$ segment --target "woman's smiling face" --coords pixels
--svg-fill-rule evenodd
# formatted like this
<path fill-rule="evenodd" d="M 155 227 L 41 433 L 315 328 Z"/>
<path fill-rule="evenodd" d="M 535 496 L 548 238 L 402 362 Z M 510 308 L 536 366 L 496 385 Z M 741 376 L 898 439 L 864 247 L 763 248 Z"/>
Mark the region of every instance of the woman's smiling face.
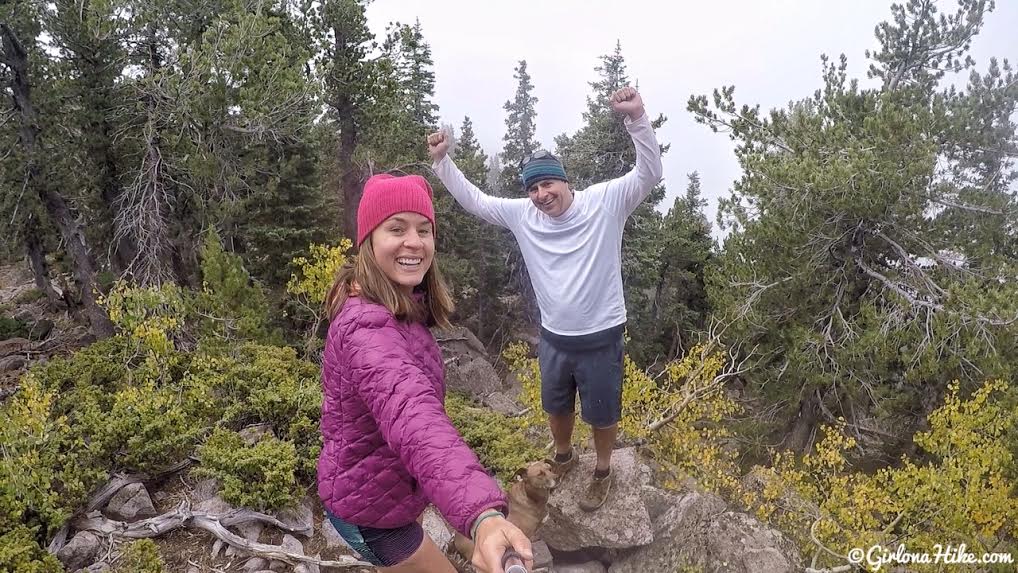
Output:
<path fill-rule="evenodd" d="M 407 293 L 412 293 L 413 289 L 422 282 L 434 259 L 435 245 L 434 234 L 431 221 L 423 215 L 412 212 L 401 212 L 390 217 L 380 224 L 371 234 L 372 252 L 376 262 L 390 280 Z"/>

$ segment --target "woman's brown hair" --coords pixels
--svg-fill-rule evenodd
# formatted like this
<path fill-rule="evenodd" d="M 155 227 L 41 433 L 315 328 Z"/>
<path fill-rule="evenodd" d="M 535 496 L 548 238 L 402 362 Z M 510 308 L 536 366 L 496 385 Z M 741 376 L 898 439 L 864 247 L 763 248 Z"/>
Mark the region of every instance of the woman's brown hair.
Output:
<path fill-rule="evenodd" d="M 424 299 L 419 302 L 402 290 L 385 274 L 374 258 L 371 238 L 369 235 L 360 246 L 359 254 L 347 262 L 340 270 L 325 302 L 330 321 L 338 315 L 349 297 L 356 291 L 356 295 L 384 306 L 398 319 L 404 321 L 419 321 L 445 329 L 451 328 L 450 320 L 454 307 L 450 292 L 441 275 L 437 259 L 433 260 L 419 287 L 424 293 Z"/>

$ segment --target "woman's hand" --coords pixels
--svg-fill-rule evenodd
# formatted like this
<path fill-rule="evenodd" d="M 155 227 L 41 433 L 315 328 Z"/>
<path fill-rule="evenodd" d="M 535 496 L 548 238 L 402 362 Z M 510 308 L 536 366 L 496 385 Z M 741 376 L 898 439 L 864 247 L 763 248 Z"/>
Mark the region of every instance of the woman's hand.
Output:
<path fill-rule="evenodd" d="M 533 569 L 533 556 L 531 542 L 522 531 L 502 516 L 494 516 L 486 519 L 478 525 L 474 541 L 475 543 L 472 564 L 480 573 L 503 573 L 502 558 L 507 549 L 512 548 L 522 557 L 528 570 Z"/>

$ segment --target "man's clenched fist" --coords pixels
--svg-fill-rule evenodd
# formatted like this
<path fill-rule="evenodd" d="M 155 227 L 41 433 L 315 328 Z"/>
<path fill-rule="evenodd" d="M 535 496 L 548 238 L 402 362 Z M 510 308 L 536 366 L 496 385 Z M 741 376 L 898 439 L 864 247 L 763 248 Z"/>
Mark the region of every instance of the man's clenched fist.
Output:
<path fill-rule="evenodd" d="M 644 114 L 644 105 L 641 97 L 637 90 L 631 87 L 625 87 L 618 90 L 611 96 L 610 101 L 612 108 L 617 112 L 627 114 L 631 120 L 636 120 Z"/>
<path fill-rule="evenodd" d="M 451 139 L 444 131 L 433 133 L 427 137 L 428 152 L 434 162 L 436 163 L 442 160 L 446 155 L 451 144 Z"/>

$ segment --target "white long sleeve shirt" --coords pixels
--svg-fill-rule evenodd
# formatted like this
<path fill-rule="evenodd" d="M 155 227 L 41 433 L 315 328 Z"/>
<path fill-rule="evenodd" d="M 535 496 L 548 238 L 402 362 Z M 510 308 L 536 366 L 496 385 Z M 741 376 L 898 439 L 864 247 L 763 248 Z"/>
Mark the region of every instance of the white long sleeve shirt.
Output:
<path fill-rule="evenodd" d="M 585 335 L 623 324 L 627 319 L 621 272 L 622 237 L 626 219 L 647 196 L 662 177 L 660 151 L 649 117 L 645 114 L 635 121 L 625 120 L 626 127 L 634 141 L 637 156 L 635 168 L 621 177 L 593 185 L 574 194 L 573 201 L 566 211 L 555 218 L 542 212 L 527 198 L 500 198 L 485 194 L 467 179 L 448 156 L 433 165 L 435 173 L 465 210 L 490 223 L 508 228 L 517 240 L 529 272 L 541 314 L 541 325 L 551 333 L 567 336 Z"/>

